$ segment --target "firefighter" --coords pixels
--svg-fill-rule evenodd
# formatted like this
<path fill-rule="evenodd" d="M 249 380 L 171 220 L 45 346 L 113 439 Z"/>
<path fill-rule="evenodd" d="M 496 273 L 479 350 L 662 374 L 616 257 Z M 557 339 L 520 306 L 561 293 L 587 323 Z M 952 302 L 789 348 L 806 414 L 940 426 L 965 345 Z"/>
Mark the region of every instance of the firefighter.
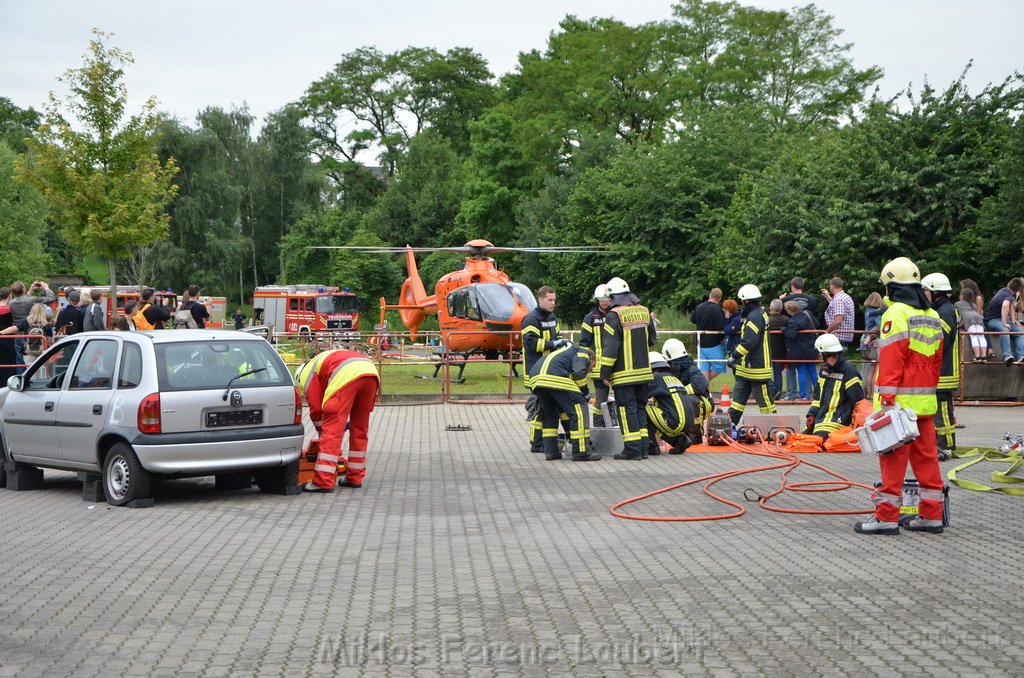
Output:
<path fill-rule="evenodd" d="M 628 284 L 617 276 L 607 282 L 610 299 L 610 307 L 605 319 L 600 374 L 605 385 L 613 389 L 625 448 L 613 458 L 623 460 L 638 460 L 647 458 L 648 451 L 646 411 L 647 389 L 653 377 L 648 358 L 648 351 L 656 343 L 656 331 L 652 314 L 630 290 Z"/>
<path fill-rule="evenodd" d="M 934 273 L 924 276 L 921 283 L 933 309 L 938 313 L 942 324 L 943 338 L 942 367 L 936 395 L 938 410 L 935 416 L 935 422 L 939 462 L 949 460 L 956 447 L 953 402 L 954 391 L 960 387 L 960 358 L 961 354 L 959 333 L 960 315 L 950 298 L 952 289 L 947 276 L 941 273 Z"/>
<path fill-rule="evenodd" d="M 845 359 L 843 346 L 834 334 L 824 334 L 817 337 L 815 345 L 823 363 L 818 372 L 818 396 L 813 400 L 806 416 L 807 434 L 815 434 L 826 440 L 832 432 L 852 424 L 855 405 L 865 398 L 862 376 L 856 368 Z"/>
<path fill-rule="evenodd" d="M 606 284 L 600 284 L 594 290 L 595 307 L 584 317 L 581 328 L 579 342 L 580 347 L 590 349 L 599 357 L 602 351 L 602 332 L 607 312 L 610 305 L 610 300 Z M 605 427 L 601 405 L 608 401 L 609 388 L 600 380 L 600 368 L 596 361 L 590 376 L 593 382 L 595 398 L 591 406 L 592 420 L 595 427 Z"/>
<path fill-rule="evenodd" d="M 671 445 L 670 454 L 683 454 L 692 441 L 688 433 L 695 429 L 699 431 L 710 409 L 710 400 L 687 393 L 687 387 L 675 375 L 669 363 L 660 352 L 650 352 L 648 357 L 653 373 L 653 381 L 648 388 L 649 401 L 646 406 L 646 412 L 648 424 L 648 442 L 650 455 L 661 454 L 656 434 L 661 433 L 661 438 Z"/>
<path fill-rule="evenodd" d="M 908 462 L 919 485 L 919 514 L 905 526 L 912 531 L 942 533 L 943 483 L 937 457 L 934 416 L 937 410 L 936 392 L 942 366 L 942 324 L 938 315 L 931 307 L 921 285 L 918 267 L 906 257 L 899 257 L 886 264 L 879 279 L 886 287 L 888 307 L 881 320 L 874 401 L 875 409 L 891 409 L 895 403 L 916 413 L 919 437 L 879 458 L 882 482 L 872 499 L 876 506 L 874 515 L 869 521 L 855 523 L 855 532 L 869 534 L 899 534 L 899 520 L 903 486 Z"/>
<path fill-rule="evenodd" d="M 539 401 L 542 430 L 543 451 L 547 460 L 555 460 L 563 458 L 558 446 L 558 427 L 560 418 L 564 416 L 573 461 L 596 461 L 602 459 L 600 454 L 588 451 L 589 431 L 586 393 L 588 377 L 595 362 L 594 353 L 589 349 L 568 344 L 547 353 L 533 364 L 529 373 L 533 390 Z"/>
<path fill-rule="evenodd" d="M 558 322 L 554 312 L 556 301 L 556 291 L 548 286 L 542 286 L 537 291 L 537 306 L 524 317 L 521 326 L 523 350 L 524 381 L 527 388 L 532 391 L 532 381 L 530 374 L 535 363 L 543 356 L 555 349 L 566 345 L 567 341 L 558 337 Z M 531 413 L 530 422 L 531 453 L 543 453 L 542 426 L 539 411 L 534 397 L 532 405 L 528 402 L 528 409 Z"/>
<path fill-rule="evenodd" d="M 663 343 L 662 354 L 667 360 L 673 374 L 682 384 L 688 396 L 697 399 L 696 403 L 705 414 L 686 431 L 692 442 L 701 440 L 703 435 L 703 422 L 714 410 L 714 400 L 710 392 L 710 388 L 704 373 L 689 355 L 683 342 L 678 339 L 670 338 Z"/>
<path fill-rule="evenodd" d="M 749 397 L 752 393 L 762 413 L 775 413 L 776 409 L 769 391 L 769 383 L 773 377 L 772 360 L 769 342 L 767 316 L 760 304 L 761 294 L 756 285 L 746 284 L 740 288 L 737 295 L 740 301 L 744 303 L 742 314 L 743 319 L 740 342 L 729 358 L 729 365 L 735 367 L 735 381 L 732 404 L 729 409 L 730 417 L 734 425 L 739 424 Z"/>
<path fill-rule="evenodd" d="M 314 469 L 314 479 L 303 486 L 303 491 L 329 493 L 334 491 L 339 462 L 344 462 L 345 478 L 336 485 L 356 488 L 361 487 L 364 480 L 370 414 L 375 404 L 379 381 L 379 376 L 371 360 L 358 352 L 343 350 L 327 350 L 316 355 L 296 371 L 296 380 L 305 397 L 311 420 L 319 435 L 319 452 Z M 349 454 L 347 460 L 341 454 L 346 425 L 349 431 Z"/>

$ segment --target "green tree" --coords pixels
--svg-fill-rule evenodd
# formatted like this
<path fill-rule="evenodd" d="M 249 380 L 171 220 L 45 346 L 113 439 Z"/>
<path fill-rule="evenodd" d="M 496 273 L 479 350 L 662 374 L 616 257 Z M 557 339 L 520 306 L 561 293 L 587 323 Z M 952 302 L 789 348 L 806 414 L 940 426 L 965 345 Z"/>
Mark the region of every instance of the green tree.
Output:
<path fill-rule="evenodd" d="M 9 255 L 0 259 L 0 281 L 6 284 L 21 278 L 33 280 L 42 278 L 52 264 L 44 243 L 47 224 L 45 219 L 47 208 L 42 196 L 32 188 L 14 181 L 15 152 L 4 141 L 0 139 L 0 249 Z"/>
<path fill-rule="evenodd" d="M 0 140 L 6 141 L 9 147 L 17 153 L 25 152 L 26 148 L 25 140 L 33 134 L 41 121 L 38 112 L 31 108 L 27 109 L 20 109 L 9 99 L 5 97 L 0 97 Z"/>
<path fill-rule="evenodd" d="M 29 139 L 27 151 L 16 160 L 16 176 L 43 193 L 54 221 L 62 226 L 71 241 L 107 260 L 113 294 L 116 290 L 116 262 L 134 246 L 147 244 L 166 236 L 170 216 L 163 211 L 178 190 L 172 181 L 178 170 L 172 157 L 161 163 L 155 151 L 160 119 L 152 97 L 144 103 L 142 113 L 124 118 L 127 99 L 123 66 L 132 62 L 130 53 L 103 44 L 110 35 L 95 30 L 82 68 L 68 70 L 62 79 L 72 91 L 62 102 L 67 118 L 56 95 L 51 92 L 37 135 Z"/>

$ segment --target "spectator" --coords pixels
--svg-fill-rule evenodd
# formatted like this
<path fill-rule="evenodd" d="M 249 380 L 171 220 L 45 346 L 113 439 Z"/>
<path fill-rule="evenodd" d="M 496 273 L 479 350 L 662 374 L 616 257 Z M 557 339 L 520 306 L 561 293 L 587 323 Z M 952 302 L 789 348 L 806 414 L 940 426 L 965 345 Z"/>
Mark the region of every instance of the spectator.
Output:
<path fill-rule="evenodd" d="M 784 306 L 789 301 L 796 301 L 799 305 L 801 311 L 806 310 L 816 317 L 818 313 L 816 300 L 811 296 L 804 293 L 805 282 L 802 277 L 795 277 L 791 280 L 790 287 L 791 289 L 790 293 L 779 297 Z"/>
<path fill-rule="evenodd" d="M 835 334 L 846 351 L 853 340 L 854 328 L 855 305 L 851 296 L 844 291 L 844 282 L 840 277 L 835 277 L 830 281 L 828 290 L 822 288 L 821 293 L 828 303 L 825 313 L 826 333 Z"/>
<path fill-rule="evenodd" d="M 960 315 L 960 329 L 967 333 L 970 339 L 970 345 L 973 357 L 973 362 L 985 362 L 987 358 L 993 355 L 984 334 L 984 322 L 982 314 L 977 310 L 975 302 L 976 298 L 973 290 L 967 287 L 963 287 L 960 292 L 959 299 L 955 306 Z"/>
<path fill-rule="evenodd" d="M 171 313 L 165 306 L 154 303 L 153 298 L 155 291 L 153 288 L 147 288 L 142 291 L 140 302 L 140 308 L 133 317 L 133 321 L 138 329 L 164 329 L 164 322 L 171 318 Z"/>
<path fill-rule="evenodd" d="M 124 304 L 123 315 L 118 316 L 114 329 L 121 331 L 135 331 L 135 327 L 133 318 L 138 306 L 138 302 L 134 300 L 129 300 Z"/>
<path fill-rule="evenodd" d="M 1015 306 L 1019 294 L 1024 286 L 1020 278 L 1012 278 L 1005 287 L 1000 289 L 992 298 L 983 317 L 989 330 L 1000 333 L 999 338 L 1003 360 L 1007 366 L 1011 364 L 1016 360 L 1017 365 L 1024 365 L 1024 327 L 1016 323 Z M 1013 339 L 1013 349 L 1011 352 L 1011 335 Z"/>
<path fill-rule="evenodd" d="M 16 322 L 12 327 L 3 330 L 4 333 L 19 333 L 29 335 L 25 340 L 24 361 L 27 365 L 32 363 L 40 355 L 44 352 L 53 339 L 53 327 L 46 313 L 47 307 L 41 303 L 36 303 L 32 308 L 26 318 Z"/>
<path fill-rule="evenodd" d="M 55 328 L 55 334 L 59 336 L 72 335 L 81 332 L 84 314 L 79 305 L 81 301 L 81 296 L 79 291 L 72 289 L 67 291 L 65 296 L 68 303 L 58 314 L 54 324 Z"/>
<path fill-rule="evenodd" d="M 782 300 L 774 299 L 770 302 L 768 321 L 770 334 L 769 341 L 772 358 L 773 379 L 769 387 L 773 400 L 779 400 L 783 392 L 783 373 L 787 356 L 784 332 L 785 327 L 790 319 L 784 312 L 784 306 Z"/>
<path fill-rule="evenodd" d="M 89 292 L 91 302 L 86 308 L 82 324 L 83 331 L 101 331 L 106 329 L 106 315 L 105 310 L 100 302 L 103 297 L 102 291 L 94 289 Z"/>
<path fill-rule="evenodd" d="M 707 300 L 698 305 L 693 312 L 691 319 L 699 333 L 698 360 L 698 365 L 709 385 L 715 376 L 726 373 L 724 339 L 722 334 L 725 324 L 725 315 L 721 306 L 722 290 L 714 287 L 710 292 Z"/>
<path fill-rule="evenodd" d="M 969 289 L 974 293 L 975 301 L 974 299 L 975 308 L 978 313 L 984 313 L 986 309 L 985 304 L 985 299 L 977 283 L 970 279 L 965 279 L 960 282 L 961 289 Z"/>
<path fill-rule="evenodd" d="M 16 366 L 18 364 L 15 352 L 15 339 L 0 339 L 0 387 L 5 386 L 8 379 L 18 373 Z M 11 295 L 11 287 L 0 288 L 0 331 L 5 330 L 13 325 L 12 315 L 9 303 Z"/>
<path fill-rule="evenodd" d="M 210 318 L 209 312 L 205 305 L 200 300 L 200 286 L 193 284 L 187 288 L 187 298 L 190 304 L 189 308 L 196 323 L 198 329 L 205 329 L 206 323 Z"/>
<path fill-rule="evenodd" d="M 877 348 L 875 344 L 879 331 L 881 318 L 885 310 L 881 294 L 873 292 L 864 300 L 864 332 L 861 336 L 859 350 L 864 360 L 877 360 Z"/>
<path fill-rule="evenodd" d="M 794 362 L 799 381 L 799 387 L 800 399 L 805 400 L 817 392 L 816 377 L 816 364 L 818 355 L 814 345 L 815 339 L 814 331 L 816 323 L 809 311 L 801 311 L 798 302 L 790 301 L 785 304 L 785 308 L 790 317 L 784 330 L 785 341 L 788 359 Z M 790 390 L 795 387 L 790 385 Z"/>
<path fill-rule="evenodd" d="M 16 323 L 26 318 L 33 305 L 37 303 L 50 304 L 56 300 L 54 293 L 50 290 L 46 282 L 39 280 L 33 282 L 27 290 L 23 281 L 19 280 L 12 284 L 9 305 L 12 318 L 12 323 Z M 14 339 L 16 359 L 18 364 L 22 364 L 24 356 L 25 338 Z M 24 372 L 23 368 L 18 368 L 18 373 Z"/>
<path fill-rule="evenodd" d="M 727 355 L 731 355 L 740 341 L 743 319 L 739 311 L 739 306 L 737 301 L 733 299 L 728 299 L 724 301 L 722 306 L 726 322 L 723 330 L 725 338 L 725 351 Z"/>
<path fill-rule="evenodd" d="M 235 328 L 237 330 L 243 329 L 247 317 L 242 311 L 242 309 L 238 308 L 233 316 Z"/>

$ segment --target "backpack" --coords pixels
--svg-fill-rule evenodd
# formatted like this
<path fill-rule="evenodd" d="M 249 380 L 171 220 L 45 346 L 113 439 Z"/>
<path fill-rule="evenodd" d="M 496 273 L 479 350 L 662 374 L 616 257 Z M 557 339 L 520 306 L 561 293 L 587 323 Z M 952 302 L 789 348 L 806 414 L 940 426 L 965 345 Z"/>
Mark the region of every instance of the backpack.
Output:
<path fill-rule="evenodd" d="M 184 303 L 178 307 L 174 314 L 173 321 L 173 329 L 197 329 L 198 326 L 191 311 L 191 303 L 187 308 Z"/>
<path fill-rule="evenodd" d="M 145 303 L 143 307 L 132 316 L 132 320 L 137 330 L 155 330 L 155 325 L 145 318 L 144 313 L 151 305 L 150 303 Z"/>
<path fill-rule="evenodd" d="M 25 356 L 39 356 L 43 351 L 45 347 L 45 335 L 41 325 L 31 325 L 28 331 L 25 346 Z"/>

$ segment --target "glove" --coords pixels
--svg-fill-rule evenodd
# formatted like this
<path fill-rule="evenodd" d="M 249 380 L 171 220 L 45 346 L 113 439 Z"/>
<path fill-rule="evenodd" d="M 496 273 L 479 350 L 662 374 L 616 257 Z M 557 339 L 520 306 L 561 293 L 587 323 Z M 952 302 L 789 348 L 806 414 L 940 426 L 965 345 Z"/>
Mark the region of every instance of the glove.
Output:
<path fill-rule="evenodd" d="M 562 338 L 560 338 L 551 342 L 552 350 L 558 349 L 568 345 L 568 341 Z"/>
<path fill-rule="evenodd" d="M 807 415 L 805 419 L 805 428 L 804 433 L 811 434 L 812 435 L 815 423 L 815 415 Z"/>
<path fill-rule="evenodd" d="M 895 396 L 891 395 L 882 395 L 880 399 L 883 410 L 891 409 L 895 404 Z"/>
<path fill-rule="evenodd" d="M 733 368 L 738 361 L 739 363 L 740 357 L 735 352 L 728 357 L 726 364 L 729 368 Z"/>

